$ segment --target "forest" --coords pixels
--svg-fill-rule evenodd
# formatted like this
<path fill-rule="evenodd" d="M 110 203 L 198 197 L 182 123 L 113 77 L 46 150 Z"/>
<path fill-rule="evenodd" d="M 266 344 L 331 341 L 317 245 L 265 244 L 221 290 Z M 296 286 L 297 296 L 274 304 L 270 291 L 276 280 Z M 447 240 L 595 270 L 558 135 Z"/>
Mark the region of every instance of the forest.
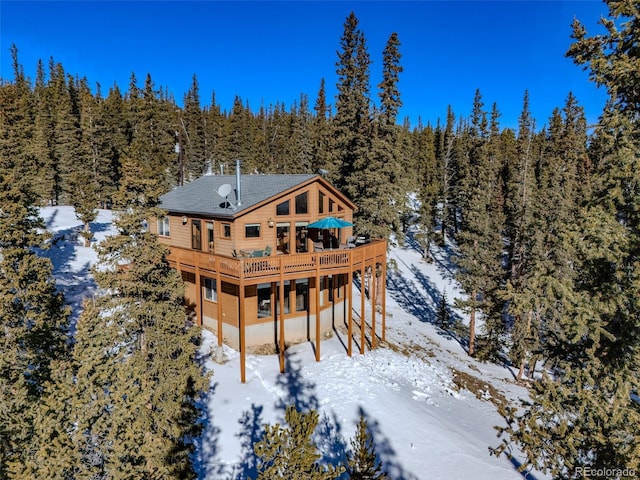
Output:
<path fill-rule="evenodd" d="M 397 118 L 401 101 L 401 40 L 392 32 L 382 53 L 382 80 L 372 95 L 370 83 L 370 53 L 354 12 L 345 21 L 336 66 L 336 101 L 325 97 L 325 80 L 321 78 L 313 106 L 305 93 L 294 105 L 275 104 L 253 111 L 238 95 L 231 111 L 222 111 L 213 93 L 206 108 L 195 75 L 180 107 L 171 93 L 155 85 L 149 73 L 141 85 L 133 73 L 125 91 L 114 85 L 106 93 L 53 60 L 38 62 L 35 80 L 24 76 L 17 46 L 12 46 L 13 77 L 0 82 L 0 454 L 1 478 L 194 478 L 190 459 L 199 430 L 198 399 L 209 382 L 197 360 L 198 330 L 185 322 L 181 280 L 164 259 L 165 251 L 144 227 L 144 220 L 160 214 L 158 196 L 207 172 L 226 172 L 240 158 L 244 173 L 322 173 L 357 204 L 355 231 L 401 243 L 409 222 L 418 222 L 425 261 L 432 246 L 455 242 L 456 278 L 468 296 L 457 305 L 468 315 L 468 355 L 490 362 L 510 362 L 518 368 L 518 378 L 532 377 L 529 402 L 503 411 L 508 426 L 499 430 L 502 442 L 492 453 L 508 454 L 512 444 L 524 449 L 529 464 L 558 478 L 574 478 L 578 468 L 640 470 L 640 406 L 630 398 L 640 390 L 640 56 L 640 12 L 637 2 L 606 0 L 610 16 L 601 20 L 603 34 L 588 36 L 578 19 L 573 22 L 573 43 L 566 55 L 610 95 L 597 125 L 587 125 L 579 100 L 571 92 L 547 119 L 532 119 L 525 90 L 517 129 L 501 128 L 499 105 L 486 106 L 478 90 L 466 117 L 450 109 L 436 123 L 411 127 Z M 86 300 L 78 322 L 71 325 L 63 294 L 51 278 L 51 264 L 37 253 L 48 242 L 36 208 L 45 205 L 73 205 L 88 243 L 98 207 L 118 209 L 117 235 L 97 246 L 101 266 L 93 272 L 103 295 Z M 261 478 L 338 478 L 342 473 L 313 466 L 307 477 L 269 457 L 279 437 L 276 427 L 267 427 L 260 448 L 264 462 Z M 418 218 L 412 217 L 408 198 L 417 197 L 421 206 Z M 288 411 L 288 417 L 303 423 L 314 415 Z M 350 478 L 369 478 L 348 467 Z"/>

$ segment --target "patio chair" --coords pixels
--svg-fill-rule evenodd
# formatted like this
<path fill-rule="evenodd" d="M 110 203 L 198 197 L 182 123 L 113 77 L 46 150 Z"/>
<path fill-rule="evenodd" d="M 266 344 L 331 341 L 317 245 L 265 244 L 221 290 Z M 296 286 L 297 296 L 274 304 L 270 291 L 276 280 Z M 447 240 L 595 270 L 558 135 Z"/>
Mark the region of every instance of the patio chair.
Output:
<path fill-rule="evenodd" d="M 264 256 L 271 256 L 272 249 L 273 248 L 269 245 L 265 247 L 264 252 Z"/>
<path fill-rule="evenodd" d="M 324 247 L 322 243 L 323 242 L 313 242 L 314 250 L 315 251 L 324 251 Z"/>

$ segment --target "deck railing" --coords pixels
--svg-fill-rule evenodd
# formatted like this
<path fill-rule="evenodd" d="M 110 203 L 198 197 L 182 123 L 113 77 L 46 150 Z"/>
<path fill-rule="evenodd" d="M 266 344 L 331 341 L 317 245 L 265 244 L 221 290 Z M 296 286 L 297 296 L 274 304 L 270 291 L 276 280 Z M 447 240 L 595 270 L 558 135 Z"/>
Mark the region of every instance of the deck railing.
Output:
<path fill-rule="evenodd" d="M 167 258 L 171 265 L 181 270 L 198 270 L 213 273 L 218 272 L 222 275 L 240 280 L 242 278 L 246 280 L 265 279 L 278 276 L 282 273 L 285 276 L 307 272 L 311 275 L 318 271 L 325 274 L 331 271 L 337 271 L 359 270 L 364 265 L 382 261 L 386 258 L 386 240 L 372 240 L 371 242 L 354 248 L 307 253 L 275 255 L 267 257 L 245 258 L 237 258 L 215 254 L 205 253 L 178 247 L 170 247 L 170 252 Z"/>

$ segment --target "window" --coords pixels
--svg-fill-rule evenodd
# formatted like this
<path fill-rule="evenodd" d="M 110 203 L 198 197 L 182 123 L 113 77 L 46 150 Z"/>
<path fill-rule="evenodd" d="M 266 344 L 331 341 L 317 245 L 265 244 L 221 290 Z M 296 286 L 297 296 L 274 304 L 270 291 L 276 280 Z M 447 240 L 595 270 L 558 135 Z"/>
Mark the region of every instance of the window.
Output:
<path fill-rule="evenodd" d="M 208 252 L 213 253 L 214 251 L 214 227 L 213 222 L 208 222 L 206 223 L 207 231 L 207 240 Z"/>
<path fill-rule="evenodd" d="M 335 203 L 334 200 L 330 199 L 329 200 L 329 212 L 334 212 L 334 207 Z"/>
<path fill-rule="evenodd" d="M 272 317 L 271 295 L 271 284 L 267 283 L 268 284 L 259 284 L 257 287 L 258 313 L 258 318 Z"/>
<path fill-rule="evenodd" d="M 203 280 L 203 294 L 205 299 L 213 302 L 217 302 L 217 287 L 216 280 L 204 277 Z"/>
<path fill-rule="evenodd" d="M 245 225 L 245 238 L 259 238 L 260 236 L 260 224 L 249 224 Z"/>
<path fill-rule="evenodd" d="M 296 280 L 295 286 L 296 292 L 296 312 L 305 311 L 308 309 L 308 304 L 309 286 L 308 279 L 302 279 L 300 280 Z"/>
<path fill-rule="evenodd" d="M 223 224 L 222 229 L 223 227 L 223 237 L 226 238 L 231 238 L 231 225 L 229 224 Z"/>
<path fill-rule="evenodd" d="M 290 234 L 289 236 L 290 228 L 290 223 L 278 223 L 276 228 L 277 242 L 277 251 L 281 253 L 286 254 L 290 253 Z"/>
<path fill-rule="evenodd" d="M 295 212 L 297 215 L 302 214 L 308 214 L 308 192 L 305 192 L 295 197 Z"/>
<path fill-rule="evenodd" d="M 319 192 L 318 203 L 318 211 L 320 214 L 324 213 L 324 202 L 325 196 L 323 192 Z"/>
<path fill-rule="evenodd" d="M 296 253 L 304 253 L 308 250 L 307 246 L 308 228 L 308 222 L 296 222 Z"/>
<path fill-rule="evenodd" d="M 195 250 L 202 250 L 201 225 L 201 220 L 192 220 L 192 248 Z"/>
<path fill-rule="evenodd" d="M 158 234 L 159 236 L 168 237 L 170 236 L 170 224 L 168 215 L 163 217 L 158 219 Z"/>
<path fill-rule="evenodd" d="M 285 314 L 290 313 L 290 299 L 291 285 L 289 280 L 284 282 L 284 311 Z M 276 310 L 279 315 L 280 313 L 280 307 L 279 296 L 280 288 L 278 285 L 277 289 L 278 295 L 277 294 L 278 299 L 277 306 Z"/>
<path fill-rule="evenodd" d="M 290 204 L 289 200 L 286 201 L 281 203 L 276 206 L 276 214 L 281 216 L 290 214 L 290 209 L 289 204 Z"/>

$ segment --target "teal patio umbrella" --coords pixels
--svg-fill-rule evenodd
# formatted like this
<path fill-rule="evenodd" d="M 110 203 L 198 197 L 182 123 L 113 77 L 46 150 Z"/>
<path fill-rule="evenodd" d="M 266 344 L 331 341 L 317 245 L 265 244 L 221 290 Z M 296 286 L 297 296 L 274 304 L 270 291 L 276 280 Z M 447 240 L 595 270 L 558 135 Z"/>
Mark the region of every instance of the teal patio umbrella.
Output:
<path fill-rule="evenodd" d="M 332 216 L 330 216 L 307 225 L 307 228 L 320 229 L 326 229 L 341 228 L 353 226 L 353 224 L 349 222 L 342 220 Z"/>

